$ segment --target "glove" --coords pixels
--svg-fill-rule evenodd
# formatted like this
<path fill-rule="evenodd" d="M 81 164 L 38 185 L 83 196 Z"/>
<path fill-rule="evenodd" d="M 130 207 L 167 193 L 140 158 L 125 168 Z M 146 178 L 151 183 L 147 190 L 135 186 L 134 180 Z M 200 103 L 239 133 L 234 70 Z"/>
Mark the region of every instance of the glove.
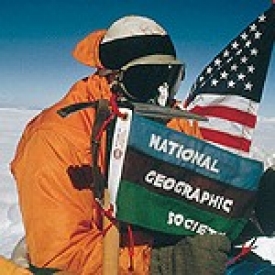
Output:
<path fill-rule="evenodd" d="M 202 275 L 221 275 L 225 273 L 226 265 L 228 258 L 227 253 L 229 253 L 231 246 L 229 239 L 225 236 L 221 235 L 197 235 L 193 237 L 186 237 L 173 246 L 168 246 L 152 249 L 150 272 L 151 275 L 187 275 L 191 274 Z"/>

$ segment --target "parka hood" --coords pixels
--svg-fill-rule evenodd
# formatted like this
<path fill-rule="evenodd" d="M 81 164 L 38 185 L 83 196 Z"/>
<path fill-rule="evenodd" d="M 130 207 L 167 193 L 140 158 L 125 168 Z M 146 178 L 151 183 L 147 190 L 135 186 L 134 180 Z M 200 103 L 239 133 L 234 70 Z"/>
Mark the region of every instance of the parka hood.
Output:
<path fill-rule="evenodd" d="M 103 66 L 101 63 L 99 56 L 99 46 L 103 38 L 107 31 L 108 30 L 98 30 L 91 33 L 85 37 L 79 42 L 77 44 L 74 49 L 72 53 L 73 57 L 79 62 L 85 65 L 97 68 L 103 68 Z"/>

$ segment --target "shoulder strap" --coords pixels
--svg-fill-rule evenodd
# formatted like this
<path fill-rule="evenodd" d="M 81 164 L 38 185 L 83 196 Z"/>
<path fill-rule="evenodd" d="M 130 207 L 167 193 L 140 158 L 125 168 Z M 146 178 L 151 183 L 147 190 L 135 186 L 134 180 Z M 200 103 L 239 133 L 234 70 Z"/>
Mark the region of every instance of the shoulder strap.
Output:
<path fill-rule="evenodd" d="M 90 187 L 94 189 L 95 197 L 101 201 L 103 197 L 103 193 L 106 181 L 105 177 L 101 174 L 100 168 L 98 164 L 99 150 L 101 141 L 98 135 L 102 128 L 103 124 L 108 118 L 110 114 L 109 108 L 109 104 L 108 100 L 103 99 L 99 99 L 97 103 L 95 120 L 92 128 L 91 141 L 92 166 L 93 184 L 94 185 Z"/>

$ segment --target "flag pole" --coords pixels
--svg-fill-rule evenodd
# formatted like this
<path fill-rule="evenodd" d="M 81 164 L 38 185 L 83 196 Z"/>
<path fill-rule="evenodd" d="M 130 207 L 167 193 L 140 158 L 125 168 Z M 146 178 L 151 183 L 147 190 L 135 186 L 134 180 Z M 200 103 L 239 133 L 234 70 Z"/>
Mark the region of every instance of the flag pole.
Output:
<path fill-rule="evenodd" d="M 110 227 L 103 238 L 103 275 L 118 275 L 119 267 L 119 248 L 120 236 L 119 231 L 118 224 L 112 224 L 112 220 L 111 222 L 106 215 L 104 215 L 103 220 L 103 228 L 106 229 L 110 226 Z M 110 194 L 108 189 L 106 188 L 104 191 L 104 208 L 105 210 L 110 208 Z"/>

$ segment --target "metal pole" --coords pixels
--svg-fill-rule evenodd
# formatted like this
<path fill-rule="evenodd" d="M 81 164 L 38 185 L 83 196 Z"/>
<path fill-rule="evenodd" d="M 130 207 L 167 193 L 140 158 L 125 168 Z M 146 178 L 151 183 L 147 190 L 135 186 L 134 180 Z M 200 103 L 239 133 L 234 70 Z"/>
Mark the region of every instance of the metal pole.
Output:
<path fill-rule="evenodd" d="M 119 247 L 120 237 L 119 230 L 117 225 L 113 224 L 106 234 L 103 238 L 103 275 L 118 275 L 119 273 Z M 110 205 L 110 199 L 109 190 L 105 188 L 104 195 L 104 207 L 105 209 L 109 209 Z M 108 227 L 111 223 L 111 221 L 105 216 L 104 215 L 103 222 L 103 227 L 104 229 Z"/>

